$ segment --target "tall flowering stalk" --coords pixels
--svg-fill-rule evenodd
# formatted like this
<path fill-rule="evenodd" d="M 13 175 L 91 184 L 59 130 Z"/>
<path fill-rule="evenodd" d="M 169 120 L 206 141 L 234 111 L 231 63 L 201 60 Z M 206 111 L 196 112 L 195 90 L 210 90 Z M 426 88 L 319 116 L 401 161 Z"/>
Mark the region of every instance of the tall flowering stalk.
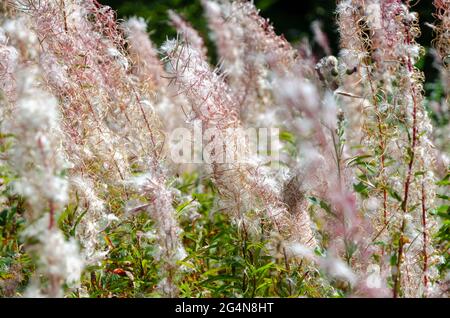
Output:
<path fill-rule="evenodd" d="M 64 147 L 66 152 L 77 154 L 70 157 L 72 167 L 70 171 L 74 186 L 73 190 L 80 199 L 80 206 L 87 210 L 77 229 L 77 233 L 83 239 L 85 259 L 89 263 L 94 263 L 100 260 L 107 252 L 99 237 L 102 226 L 108 213 L 108 197 L 104 190 L 108 184 L 117 184 L 116 180 L 125 180 L 127 168 L 126 156 L 119 144 L 119 139 L 110 127 L 111 119 L 105 120 L 113 111 L 110 107 L 112 99 L 119 101 L 120 90 L 113 91 L 112 87 L 121 88 L 121 77 L 128 62 L 119 52 L 113 43 L 101 33 L 102 23 L 110 17 L 107 10 L 101 13 L 94 3 L 75 1 L 31 1 L 26 9 L 28 14 L 33 17 L 33 22 L 43 49 L 40 59 L 48 87 L 62 100 L 63 131 L 67 137 Z M 87 21 L 89 12 L 98 17 L 94 22 Z M 105 29 L 105 34 L 112 36 L 115 29 Z M 113 78 L 105 74 L 117 74 Z M 104 61 L 108 55 L 111 62 Z"/>
<path fill-rule="evenodd" d="M 348 120 L 348 141 L 349 147 L 356 149 L 347 160 L 347 165 L 353 168 L 357 177 L 354 184 L 360 192 L 360 199 L 357 207 L 365 214 L 366 222 L 372 226 L 372 231 L 360 248 L 370 256 L 379 254 L 382 258 L 378 262 L 368 258 L 366 267 L 359 269 L 363 271 L 377 266 L 380 283 L 376 286 L 369 286 L 369 279 L 365 279 L 366 287 L 377 295 L 384 296 L 388 295 L 384 262 L 386 256 L 384 247 L 378 248 L 372 244 L 376 241 L 382 241 L 388 237 L 386 229 L 391 217 L 388 186 L 389 174 L 387 170 L 388 155 L 387 150 L 392 141 L 388 126 L 391 122 L 387 116 L 386 105 L 379 99 L 383 96 L 377 88 L 376 67 L 382 69 L 382 65 L 371 63 L 372 54 L 376 54 L 373 42 L 377 37 L 371 29 L 375 29 L 380 21 L 377 8 L 372 2 L 367 4 L 362 1 L 341 1 L 337 7 L 341 49 L 339 59 L 339 75 L 342 79 L 342 90 L 349 94 L 341 97 L 345 103 L 344 111 Z M 380 70 L 380 75 L 385 70 Z M 372 167 L 376 167 L 375 172 Z"/>
<path fill-rule="evenodd" d="M 205 60 L 207 59 L 207 49 L 203 39 L 193 27 L 184 19 L 179 15 L 173 11 L 169 9 L 169 19 L 173 25 L 177 30 L 190 44 L 197 51 L 202 53 Z"/>
<path fill-rule="evenodd" d="M 176 262 L 184 257 L 183 248 L 179 240 L 180 232 L 171 202 L 171 193 L 166 187 L 166 179 L 161 163 L 161 139 L 157 119 L 153 110 L 151 97 L 155 86 L 148 86 L 148 81 L 139 77 L 151 73 L 153 85 L 157 85 L 160 80 L 156 63 L 145 64 L 143 69 L 137 64 L 137 79 L 129 76 L 128 71 L 130 65 L 122 46 L 125 42 L 114 19 L 114 15 L 110 8 L 91 4 L 73 2 L 74 6 L 81 6 L 78 10 L 84 13 L 73 27 L 69 25 L 66 32 L 74 32 L 73 36 L 61 36 L 57 42 L 58 35 L 47 41 L 49 47 L 47 51 L 54 52 L 55 57 L 61 57 L 58 52 L 68 45 L 62 41 L 69 39 L 80 41 L 75 47 L 79 50 L 78 56 L 85 56 L 86 67 L 81 70 L 74 64 L 79 61 L 64 61 L 61 65 L 73 65 L 70 82 L 75 84 L 74 90 L 68 92 L 75 106 L 89 107 L 86 111 L 87 118 L 83 124 L 92 125 L 89 130 L 97 133 L 86 140 L 80 139 L 98 156 L 102 156 L 103 168 L 116 170 L 117 174 L 109 175 L 110 170 L 101 170 L 95 178 L 104 182 L 109 179 L 109 184 L 122 189 L 123 200 L 127 201 L 130 194 L 135 188 L 132 181 L 136 172 L 152 176 L 146 185 L 139 185 L 138 192 L 145 202 L 151 202 L 144 207 L 156 222 L 160 234 L 158 242 L 161 252 L 157 258 L 161 263 L 162 282 L 160 288 L 163 295 L 176 296 L 176 290 L 173 280 L 178 268 Z M 93 14 L 96 19 L 92 23 L 88 21 L 88 14 Z M 130 27 L 140 27 L 139 23 L 133 22 Z M 86 163 L 79 166 L 85 167 Z M 153 63 L 150 59 L 147 63 Z"/>
<path fill-rule="evenodd" d="M 60 151 L 61 138 L 58 126 L 59 122 L 58 105 L 55 98 L 33 86 L 37 75 L 33 69 L 24 69 L 18 76 L 18 81 L 22 83 L 19 89 L 19 95 L 14 113 L 16 116 L 14 121 L 17 126 L 12 131 L 17 138 L 17 144 L 12 155 L 13 165 L 21 177 L 15 184 L 16 191 L 28 199 L 34 213 L 30 218 L 30 224 L 23 235 L 29 238 L 38 238 L 38 246 L 32 246 L 39 256 L 40 266 L 38 271 L 47 275 L 49 282 L 45 294 L 51 297 L 62 297 L 61 285 L 65 282 L 71 285 L 79 283 L 83 264 L 78 252 L 78 243 L 73 240 L 66 242 L 63 234 L 57 227 L 56 221 L 59 213 L 68 200 L 68 184 L 66 179 L 62 177 L 65 164 Z M 33 296 L 33 289 L 28 290 Z M 42 212 L 48 210 L 48 215 Z"/>
<path fill-rule="evenodd" d="M 297 53 L 286 40 L 283 36 L 277 36 L 272 26 L 266 19 L 262 18 L 253 3 L 249 1 L 225 1 L 221 2 L 205 0 L 203 4 L 208 22 L 218 49 L 221 69 L 233 93 L 237 99 L 238 114 L 244 125 L 263 125 L 267 124 L 266 114 L 273 114 L 271 108 L 273 101 L 270 82 L 271 72 L 275 70 L 282 73 L 291 69 L 294 64 Z"/>
<path fill-rule="evenodd" d="M 450 37 L 449 33 L 450 25 L 450 2 L 445 0 L 437 0 L 433 2 L 436 9 L 435 17 L 437 22 L 432 26 L 436 36 L 433 42 L 433 44 L 436 50 L 435 67 L 439 70 L 440 78 L 444 94 L 440 100 L 431 102 L 431 106 L 440 118 L 444 119 L 448 118 L 448 112 L 450 105 Z M 440 127 L 436 127 L 435 136 L 436 134 L 436 145 L 441 151 L 438 164 L 442 171 L 448 168 L 449 161 L 448 156 L 449 147 L 448 138 L 444 137 L 449 134 L 449 125 L 441 125 Z"/>
<path fill-rule="evenodd" d="M 421 54 L 422 48 L 413 40 L 418 36 L 420 31 L 417 25 L 417 14 L 409 12 L 409 3 L 403 4 L 399 1 L 342 1 L 339 6 L 343 61 L 354 60 L 359 69 L 360 82 L 365 83 L 361 90 L 354 93 L 365 98 L 361 102 L 363 106 L 363 126 L 366 132 L 364 138 L 368 153 L 364 154 L 373 161 L 365 161 L 365 168 L 358 168 L 364 173 L 361 181 L 367 184 L 369 189 L 381 204 L 377 209 L 380 214 L 374 216 L 375 225 L 378 232 L 373 241 L 381 239 L 390 241 L 394 249 L 382 248 L 382 254 L 387 253 L 391 259 L 393 286 L 393 296 L 397 297 L 402 293 L 406 295 L 427 295 L 430 291 L 430 282 L 435 275 L 433 268 L 435 261 L 430 261 L 433 250 L 429 240 L 430 235 L 433 231 L 433 222 L 429 217 L 429 207 L 433 205 L 434 195 L 434 180 L 433 169 L 434 155 L 430 138 L 431 127 L 423 102 L 423 75 L 414 66 Z M 417 254 L 421 255 L 421 266 L 416 263 L 415 258 Z M 353 24 L 353 37 L 345 32 Z M 378 170 L 368 169 L 367 163 Z"/>
<path fill-rule="evenodd" d="M 74 240 L 66 241 L 63 234 L 57 227 L 56 221 L 59 214 L 67 202 L 68 198 L 68 183 L 66 178 L 62 177 L 66 164 L 61 151 L 61 136 L 59 126 L 59 117 L 57 100 L 52 96 L 38 88 L 37 83 L 39 74 L 37 68 L 26 67 L 19 71 L 16 78 L 20 84 L 18 88 L 18 98 L 13 109 L 15 116 L 10 128 L 5 129 L 15 135 L 16 143 L 12 150 L 11 163 L 20 177 L 14 184 L 15 191 L 23 196 L 29 201 L 30 208 L 28 219 L 29 224 L 23 235 L 30 240 L 37 240 L 36 244 L 30 243 L 29 249 L 37 255 L 39 259 L 37 274 L 45 275 L 48 280 L 45 285 L 41 286 L 38 275 L 26 293 L 30 296 L 62 297 L 62 284 L 66 283 L 70 286 L 79 284 L 83 263 L 78 251 L 78 243 Z"/>
<path fill-rule="evenodd" d="M 159 58 L 157 49 L 148 35 L 146 22 L 143 18 L 132 17 L 120 25 L 124 32 L 127 45 L 127 50 L 131 63 L 131 69 L 132 75 L 137 77 L 135 81 L 139 84 L 148 97 L 143 103 L 153 108 L 158 118 L 161 122 L 161 127 L 166 133 L 185 126 L 185 114 L 179 111 L 186 102 L 182 96 L 172 91 L 172 87 L 169 86 L 169 80 L 164 68 L 164 63 Z M 185 28 L 189 27 L 188 24 L 184 24 Z M 189 32 L 196 32 L 192 30 Z"/>
<path fill-rule="evenodd" d="M 436 9 L 435 18 L 437 19 L 436 32 L 435 46 L 441 57 L 448 67 L 450 63 L 448 61 L 450 53 L 450 36 L 449 32 L 450 26 L 450 1 L 446 0 L 434 0 L 433 3 Z"/>
<path fill-rule="evenodd" d="M 23 196 L 28 202 L 27 217 L 28 225 L 23 235 L 28 241 L 28 249 L 38 257 L 38 265 L 33 282 L 26 291 L 27 295 L 34 297 L 61 297 L 63 293 L 62 286 L 66 283 L 70 288 L 79 285 L 83 262 L 79 254 L 78 244 L 73 238 L 68 242 L 57 226 L 57 218 L 68 202 L 68 180 L 64 175 L 68 165 L 61 146 L 64 139 L 60 126 L 61 118 L 57 99 L 42 88 L 45 86 L 40 68 L 36 65 L 37 51 L 37 38 L 31 27 L 31 22 L 25 14 L 15 18 L 6 19 L 0 29 L 2 36 L 0 47 L 2 52 L 9 52 L 4 62 L 5 71 L 0 79 L 5 97 L 2 107 L 4 114 L 2 131 L 10 133 L 14 136 L 14 143 L 9 156 L 10 163 L 19 178 L 13 183 L 15 192 Z M 13 85 L 4 85 L 13 82 Z"/>
<path fill-rule="evenodd" d="M 271 180 L 266 167 L 257 165 L 259 163 L 227 163 L 223 160 L 224 152 L 220 143 L 226 135 L 229 140 L 236 140 L 236 135 L 227 136 L 227 128 L 236 131 L 241 125 L 237 114 L 238 109 L 232 93 L 220 75 L 213 71 L 202 57 L 202 52 L 197 50 L 188 43 L 179 43 L 175 41 L 169 41 L 162 47 L 168 58 L 168 73 L 172 75 L 174 83 L 179 91 L 186 95 L 191 104 L 188 120 L 192 121 L 199 120 L 204 130 L 213 129 L 219 142 L 218 146 L 208 154 L 208 162 L 212 176 L 227 204 L 226 209 L 230 210 L 245 227 L 253 223 L 249 214 L 252 210 L 262 212 L 261 217 L 267 217 L 277 231 L 285 238 L 289 240 L 298 240 L 305 243 L 311 243 L 312 237 L 306 232 L 294 230 L 296 226 L 300 226 L 299 220 L 294 221 L 281 197 L 280 191 Z M 238 179 L 240 184 L 235 183 Z"/>

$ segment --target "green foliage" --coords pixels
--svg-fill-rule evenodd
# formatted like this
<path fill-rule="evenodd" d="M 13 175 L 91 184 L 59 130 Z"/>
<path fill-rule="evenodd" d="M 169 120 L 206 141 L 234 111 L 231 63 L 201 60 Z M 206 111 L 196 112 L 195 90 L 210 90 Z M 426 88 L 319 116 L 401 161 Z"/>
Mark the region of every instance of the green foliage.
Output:
<path fill-rule="evenodd" d="M 202 215 L 196 222 L 183 224 L 184 230 L 184 244 L 189 255 L 183 263 L 189 270 L 180 284 L 182 296 L 187 297 L 274 297 L 323 296 L 332 291 L 313 285 L 312 279 L 320 274 L 307 272 L 301 263 L 294 266 L 289 266 L 281 259 L 277 260 L 269 255 L 267 238 L 262 235 L 250 235 L 234 225 L 229 216 L 215 209 L 216 192 L 210 181 L 205 182 L 202 194 L 195 192 L 196 184 L 190 181 L 191 176 L 183 176 L 186 181 L 180 188 L 187 194 L 191 194 L 199 204 L 198 212 Z"/>
<path fill-rule="evenodd" d="M 328 297 L 345 296 L 344 291 L 332 287 L 322 279 L 322 273 L 314 271 L 303 262 L 286 262 L 286 255 L 282 255 L 278 258 L 272 258 L 268 238 L 260 234 L 249 234 L 240 229 L 228 215 L 219 210 L 216 204 L 217 192 L 210 180 L 202 178 L 194 174 L 184 174 L 175 185 L 183 195 L 189 195 L 193 199 L 180 202 L 175 201 L 174 205 L 180 217 L 183 230 L 183 242 L 188 256 L 180 263 L 184 271 L 178 278 L 177 282 L 181 297 L 297 297 L 301 296 L 318 297 Z M 90 297 L 158 297 L 156 289 L 159 280 L 159 266 L 155 256 L 156 248 L 153 222 L 146 212 L 140 214 L 108 227 L 101 233 L 110 249 L 109 255 L 99 264 L 86 267 L 82 279 L 82 286 Z M 70 237 L 84 212 L 76 212 L 77 206 L 68 206 L 59 218 L 59 226 Z M 0 225 L 16 226 L 24 220 L 18 217 L 18 222 L 10 222 L 12 212 L 1 212 L 0 217 Z M 23 251 L 1 255 L 21 255 L 13 262 L 30 267 L 32 263 Z M 200 215 L 193 220 L 183 218 L 183 214 L 192 209 Z M 17 240 L 18 230 L 12 232 L 2 231 L 16 238 L 9 245 L 18 245 Z M 2 258 L 2 263 L 9 265 L 14 261 L 12 257 Z M 70 296 L 75 297 L 87 296 L 76 289 Z M 4 280 L 9 276 L 0 271 L 0 278 Z M 320 206 L 326 208 L 325 203 L 321 201 Z M 26 279 L 20 282 L 25 285 Z"/>
<path fill-rule="evenodd" d="M 23 229 L 25 224 L 24 214 L 24 203 L 22 199 L 12 194 L 10 183 L 14 178 L 10 171 L 4 166 L 0 166 L 0 186 L 1 192 L 0 197 L 7 201 L 0 203 L 1 208 L 0 215 L 0 297 L 11 297 L 17 292 L 21 292 L 25 287 L 31 274 L 34 270 L 34 263 L 24 249 L 21 239 L 20 234 Z"/>
<path fill-rule="evenodd" d="M 438 245 L 441 252 L 444 258 L 444 262 L 438 267 L 442 274 L 444 274 L 450 270 L 450 204 L 449 195 L 448 197 L 450 182 L 450 173 L 447 173 L 445 177 L 436 184 L 439 186 L 440 193 L 438 193 L 438 197 L 441 201 L 442 204 L 433 211 L 431 213 L 440 217 L 441 221 L 441 225 L 437 234 L 436 235 Z"/>
<path fill-rule="evenodd" d="M 321 283 L 321 273 L 312 272 L 302 263 L 288 265 L 283 257 L 276 259 L 270 256 L 267 238 L 260 235 L 249 235 L 240 231 L 227 214 L 216 207 L 217 192 L 210 180 L 201 178 L 196 175 L 184 174 L 176 187 L 185 195 L 189 195 L 194 199 L 183 202 L 173 202 L 180 216 L 193 206 L 200 217 L 192 221 L 186 220 L 181 223 L 184 231 L 183 240 L 188 255 L 181 263 L 185 271 L 179 278 L 178 283 L 181 297 L 291 297 L 306 296 L 315 297 L 336 296 L 335 289 L 328 285 Z M 156 289 L 159 278 L 159 266 L 155 258 L 155 246 L 154 225 L 149 215 L 143 212 L 114 225 L 110 225 L 102 232 L 105 242 L 110 248 L 110 252 L 101 264 L 88 266 L 85 270 L 82 279 L 82 285 L 90 297 L 147 297 L 158 296 Z M 23 202 L 17 197 L 11 195 L 9 187 L 5 187 L 3 194 L 10 198 L 6 208 L 0 212 L 0 296 L 14 296 L 22 292 L 35 268 L 35 263 L 24 250 L 19 236 L 24 227 Z M 84 214 L 77 206 L 69 205 L 58 218 L 58 224 L 67 237 L 73 236 L 76 228 Z M 74 297 L 87 296 L 76 289 L 70 296 Z M 11 178 L 5 170 L 1 169 L 4 182 Z"/>

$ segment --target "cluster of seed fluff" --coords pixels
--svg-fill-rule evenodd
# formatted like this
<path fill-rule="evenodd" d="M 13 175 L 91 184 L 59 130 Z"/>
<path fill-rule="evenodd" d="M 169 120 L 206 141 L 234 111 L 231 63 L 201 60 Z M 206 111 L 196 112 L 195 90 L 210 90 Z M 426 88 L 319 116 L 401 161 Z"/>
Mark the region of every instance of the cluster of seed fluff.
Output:
<path fill-rule="evenodd" d="M 63 234 L 57 227 L 57 218 L 68 201 L 68 180 L 64 176 L 68 166 L 62 147 L 63 136 L 60 125 L 60 114 L 58 100 L 44 89 L 45 83 L 41 69 L 38 64 L 37 35 L 33 32 L 31 20 L 26 16 L 4 19 L 0 28 L 0 51 L 4 57 L 2 64 L 2 74 L 0 81 L 4 97 L 2 101 L 2 131 L 13 136 L 13 145 L 8 156 L 8 162 L 18 177 L 13 183 L 13 190 L 26 199 L 28 208 L 26 213 L 27 227 L 23 234 L 28 243 L 26 248 L 37 257 L 38 265 L 37 270 L 27 293 L 33 296 L 54 297 L 63 295 L 62 284 L 72 287 L 78 286 L 84 264 L 79 254 L 78 244 L 73 238 L 67 242 Z M 39 280 L 41 275 L 45 280 Z"/>
<path fill-rule="evenodd" d="M 18 84 L 16 88 L 17 98 L 11 106 L 11 113 L 13 117 L 5 116 L 6 123 L 3 129 L 14 135 L 14 144 L 11 150 L 10 163 L 19 177 L 13 184 L 15 192 L 25 197 L 30 208 L 27 216 L 28 226 L 23 234 L 25 238 L 29 240 L 28 249 L 38 257 L 38 267 L 35 279 L 27 292 L 40 295 L 54 297 L 62 295 L 62 284 L 66 283 L 70 286 L 78 286 L 83 266 L 83 262 L 79 254 L 78 243 L 72 238 L 69 242 L 64 238 L 64 234 L 57 228 L 56 221 L 58 216 L 68 201 L 68 181 L 63 175 L 67 167 L 61 148 L 61 134 L 59 124 L 60 115 L 58 109 L 58 101 L 51 95 L 43 90 L 39 85 L 42 81 L 39 68 L 35 65 L 20 64 L 14 73 L 14 78 Z M 46 279 L 44 285 L 39 284 L 38 275 L 43 275 Z"/>
<path fill-rule="evenodd" d="M 128 45 L 128 51 L 130 58 L 133 62 L 131 67 L 133 72 L 139 79 L 141 81 L 147 85 L 151 85 L 150 89 L 157 85 L 160 85 L 163 80 L 163 69 L 162 64 L 157 54 L 157 52 L 150 40 L 147 33 L 147 25 L 144 19 L 142 18 L 133 17 L 125 21 L 122 26 L 125 33 Z"/>
<path fill-rule="evenodd" d="M 433 4 L 436 8 L 435 18 L 436 18 L 438 22 L 436 26 L 436 32 L 437 34 L 435 42 L 435 46 L 445 64 L 447 68 L 450 67 L 450 36 L 449 32 L 450 28 L 450 1 L 446 0 L 434 0 Z"/>
<path fill-rule="evenodd" d="M 213 37 L 217 46 L 220 57 L 220 66 L 230 88 L 237 100 L 237 107 L 239 111 L 239 116 L 242 120 L 244 125 L 262 125 L 266 124 L 273 105 L 273 101 L 271 89 L 271 74 L 273 70 L 282 71 L 291 68 L 295 60 L 296 52 L 284 38 L 275 34 L 273 27 L 268 20 L 262 18 L 253 3 L 248 1 L 225 2 L 205 1 L 203 3 L 210 28 L 213 32 Z"/>

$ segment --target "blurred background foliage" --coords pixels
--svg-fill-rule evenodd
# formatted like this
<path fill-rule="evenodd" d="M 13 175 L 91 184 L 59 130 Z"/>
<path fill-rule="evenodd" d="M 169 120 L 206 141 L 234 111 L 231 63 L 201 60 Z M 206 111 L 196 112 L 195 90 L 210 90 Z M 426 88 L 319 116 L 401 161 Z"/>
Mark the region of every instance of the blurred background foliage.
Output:
<path fill-rule="evenodd" d="M 283 34 L 292 44 L 307 36 L 313 44 L 312 38 L 311 23 L 317 20 L 322 23 L 323 29 L 328 36 L 334 55 L 338 52 L 339 39 L 335 19 L 336 0 L 295 1 L 289 0 L 254 0 L 255 5 L 261 10 L 261 15 L 270 20 L 274 26 L 277 34 Z M 119 18 L 124 18 L 134 16 L 144 17 L 148 21 L 150 36 L 159 47 L 167 38 L 176 37 L 176 31 L 168 24 L 167 12 L 170 8 L 185 17 L 207 40 L 208 47 L 212 49 L 212 44 L 208 39 L 208 30 L 200 0 L 103 0 L 103 4 L 111 6 L 117 13 Z M 421 20 L 422 35 L 418 41 L 425 47 L 429 48 L 433 37 L 432 30 L 424 23 L 432 23 L 434 9 L 431 0 L 417 0 L 412 2 L 413 9 L 420 14 Z M 420 65 L 429 81 L 435 81 L 437 73 L 432 66 L 432 57 L 427 55 Z M 322 57 L 323 53 L 318 47 L 314 46 L 314 51 L 317 52 L 318 57 Z M 214 61 L 214 53 L 212 55 Z"/>

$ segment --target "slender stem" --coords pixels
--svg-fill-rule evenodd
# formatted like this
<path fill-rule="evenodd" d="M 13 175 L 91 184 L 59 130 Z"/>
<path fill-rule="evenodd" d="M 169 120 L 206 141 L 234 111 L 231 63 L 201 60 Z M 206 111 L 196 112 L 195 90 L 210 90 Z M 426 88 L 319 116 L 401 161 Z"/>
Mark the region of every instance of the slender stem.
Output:
<path fill-rule="evenodd" d="M 404 235 L 406 224 L 405 216 L 407 212 L 407 208 L 409 196 L 409 192 L 412 176 L 413 165 L 415 157 L 415 150 L 417 142 L 417 104 L 415 88 L 412 86 L 413 110 L 413 131 L 411 148 L 410 159 L 408 165 L 408 171 L 406 179 L 404 185 L 404 198 L 402 204 L 402 221 L 401 225 L 400 234 L 399 244 L 397 256 L 397 272 L 394 278 L 394 287 L 393 294 L 394 298 L 397 298 L 400 291 L 401 285 L 401 272 L 400 268 L 402 263 L 403 257 L 403 251 L 405 242 Z M 410 59 L 408 65 L 412 70 Z"/>
<path fill-rule="evenodd" d="M 422 215 L 423 237 L 423 281 L 426 288 L 428 284 L 428 278 L 427 274 L 428 264 L 427 243 L 428 238 L 427 237 L 427 227 L 426 210 L 427 212 L 426 205 L 426 195 L 425 190 L 424 183 L 422 183 L 421 190 L 422 197 L 421 199 Z"/>
<path fill-rule="evenodd" d="M 397 271 L 394 277 L 393 297 L 398 298 L 401 288 L 401 267 L 403 259 L 403 253 L 405 241 L 404 235 L 406 226 L 406 221 L 405 216 L 407 212 L 407 208 L 409 195 L 409 191 L 412 177 L 413 167 L 415 156 L 415 150 L 417 142 L 417 117 L 418 103 L 416 98 L 417 94 L 415 87 L 410 82 L 411 88 L 411 93 L 413 101 L 413 112 L 412 114 L 413 118 L 412 137 L 407 176 L 404 185 L 404 198 L 402 204 L 402 221 L 401 225 L 399 243 L 397 257 Z M 414 68 L 410 56 L 407 56 L 407 66 L 410 73 L 414 73 Z M 406 42 L 409 46 L 412 42 L 408 27 L 405 26 Z"/>
<path fill-rule="evenodd" d="M 379 141 L 379 145 L 381 153 L 380 158 L 381 171 L 383 183 L 385 183 L 385 178 L 384 174 L 385 166 L 385 152 L 386 144 L 385 137 L 382 125 L 382 119 L 380 114 L 379 104 L 377 100 L 375 90 L 373 86 L 373 81 L 371 72 L 368 72 L 368 77 L 370 89 L 371 89 L 373 102 L 377 109 L 376 111 L 377 123 Z M 385 186 L 383 186 L 383 222 L 386 226 L 388 221 L 387 206 L 387 190 Z"/>
<path fill-rule="evenodd" d="M 49 200 L 49 212 L 50 216 L 49 225 L 49 230 L 53 229 L 55 224 L 55 208 L 53 200 Z"/>

